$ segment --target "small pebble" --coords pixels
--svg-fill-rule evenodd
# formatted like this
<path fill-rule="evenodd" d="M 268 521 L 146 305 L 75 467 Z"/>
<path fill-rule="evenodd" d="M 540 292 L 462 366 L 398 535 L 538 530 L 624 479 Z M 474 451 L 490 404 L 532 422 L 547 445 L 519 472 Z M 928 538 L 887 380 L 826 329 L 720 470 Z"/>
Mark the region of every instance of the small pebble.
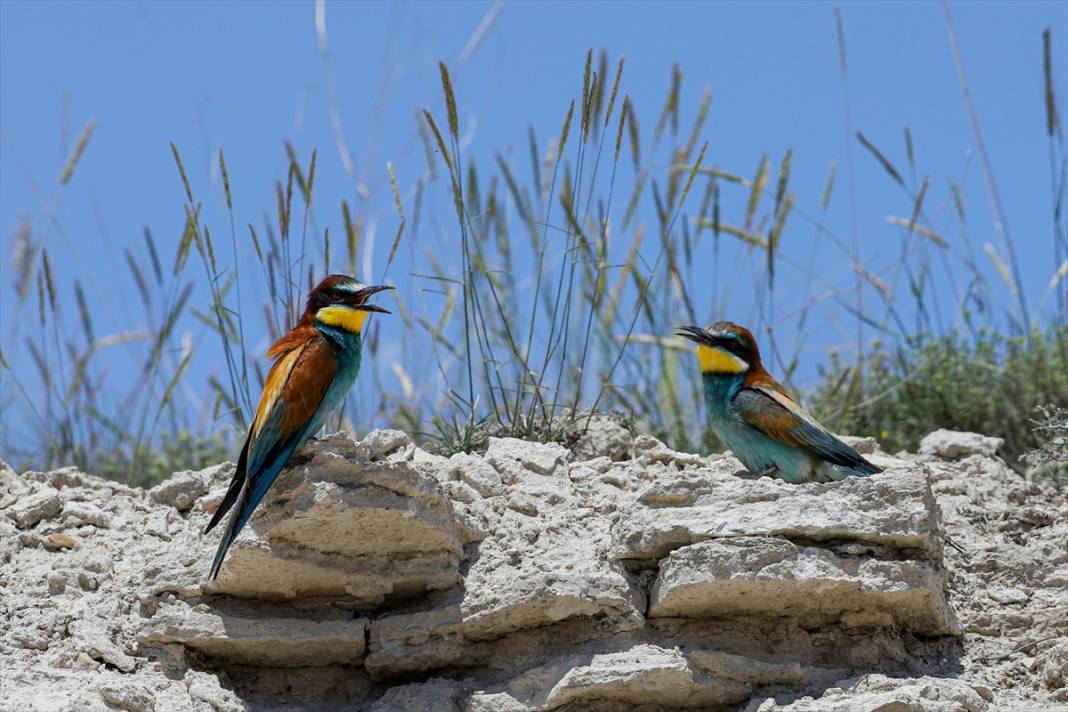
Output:
<path fill-rule="evenodd" d="M 76 546 L 76 542 L 73 538 L 66 534 L 57 532 L 48 535 L 43 542 L 45 548 L 51 551 L 57 551 L 61 549 L 71 549 Z"/>
<path fill-rule="evenodd" d="M 50 595 L 55 595 L 63 593 L 65 590 L 67 581 L 65 574 L 54 572 L 48 575 L 47 582 Z"/>
<path fill-rule="evenodd" d="M 99 670 L 101 663 L 93 659 L 86 652 L 80 652 L 74 660 L 74 667 L 78 669 L 93 670 Z"/>

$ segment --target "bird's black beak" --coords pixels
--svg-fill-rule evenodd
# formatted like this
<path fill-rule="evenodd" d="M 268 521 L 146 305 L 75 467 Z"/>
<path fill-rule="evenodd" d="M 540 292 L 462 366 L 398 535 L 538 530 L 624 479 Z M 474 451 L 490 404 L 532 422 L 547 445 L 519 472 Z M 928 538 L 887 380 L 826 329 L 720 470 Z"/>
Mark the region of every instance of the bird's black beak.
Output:
<path fill-rule="evenodd" d="M 676 334 L 679 336 L 695 342 L 699 344 L 711 345 L 713 340 L 706 330 L 696 326 L 690 325 L 686 325 L 676 327 Z"/>
<path fill-rule="evenodd" d="M 384 308 L 374 304 L 367 303 L 367 299 L 379 292 L 390 289 L 394 289 L 394 287 L 389 285 L 376 285 L 365 287 L 355 292 L 353 296 L 355 303 L 354 308 L 361 311 L 381 313 L 389 314 L 390 312 Z"/>

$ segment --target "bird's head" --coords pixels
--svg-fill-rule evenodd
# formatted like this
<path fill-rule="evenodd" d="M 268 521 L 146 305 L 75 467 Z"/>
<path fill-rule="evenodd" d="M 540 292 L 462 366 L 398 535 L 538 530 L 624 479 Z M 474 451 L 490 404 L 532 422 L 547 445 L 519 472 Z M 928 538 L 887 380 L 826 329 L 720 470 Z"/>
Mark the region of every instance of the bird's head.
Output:
<path fill-rule="evenodd" d="M 694 326 L 677 326 L 677 335 L 695 342 L 697 346 L 696 350 L 702 373 L 709 375 L 731 375 L 744 374 L 760 364 L 760 358 L 756 341 L 748 329 L 727 321 L 718 321 L 705 328 Z"/>
<path fill-rule="evenodd" d="M 394 287 L 386 285 L 368 286 L 349 276 L 335 274 L 327 277 L 314 289 L 308 295 L 305 316 L 320 324 L 356 334 L 360 334 L 369 315 L 374 312 L 390 314 L 388 310 L 367 301 L 374 294 Z"/>

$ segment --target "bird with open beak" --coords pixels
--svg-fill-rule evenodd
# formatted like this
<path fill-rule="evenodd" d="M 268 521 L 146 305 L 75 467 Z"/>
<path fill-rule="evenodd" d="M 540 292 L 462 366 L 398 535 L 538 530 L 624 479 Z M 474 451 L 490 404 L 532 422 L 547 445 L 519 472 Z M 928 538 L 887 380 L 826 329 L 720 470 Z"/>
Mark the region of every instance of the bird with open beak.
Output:
<path fill-rule="evenodd" d="M 710 426 L 717 436 L 752 474 L 772 476 L 792 483 L 836 481 L 851 476 L 867 476 L 881 471 L 824 427 L 763 368 L 755 339 L 749 330 L 728 321 L 719 321 L 706 328 L 694 326 L 678 326 L 678 335 L 696 342 Z"/>
<path fill-rule="evenodd" d="M 330 275 L 308 294 L 306 309 L 297 325 L 270 347 L 266 354 L 275 361 L 267 376 L 259 404 L 239 457 L 238 464 L 225 497 L 204 531 L 209 532 L 233 509 L 210 570 L 209 581 L 217 577 L 228 548 L 248 521 L 290 457 L 311 436 L 318 432 L 327 418 L 345 399 L 360 369 L 362 329 L 372 313 L 389 313 L 386 309 L 368 302 L 369 297 L 391 286 L 367 286 L 346 275 Z"/>

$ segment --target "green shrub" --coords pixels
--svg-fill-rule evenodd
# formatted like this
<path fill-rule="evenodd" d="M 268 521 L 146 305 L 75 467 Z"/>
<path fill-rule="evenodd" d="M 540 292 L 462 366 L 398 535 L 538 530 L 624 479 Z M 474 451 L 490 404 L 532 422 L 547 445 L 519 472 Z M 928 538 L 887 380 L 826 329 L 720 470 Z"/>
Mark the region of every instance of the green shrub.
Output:
<path fill-rule="evenodd" d="M 1055 405 L 1043 405 L 1036 408 L 1036 416 L 1033 421 L 1035 434 L 1039 441 L 1038 446 L 1024 455 L 1023 459 L 1031 468 L 1035 479 L 1047 480 L 1059 487 L 1068 486 L 1068 409 Z"/>
<path fill-rule="evenodd" d="M 138 451 L 132 453 L 122 449 L 115 451 L 101 451 L 96 454 L 93 474 L 112 479 L 126 482 L 132 486 L 151 487 L 177 471 L 188 470 L 198 470 L 208 466 L 236 458 L 235 445 L 219 432 L 197 435 L 188 431 L 162 437 L 157 447 L 142 446 Z"/>
<path fill-rule="evenodd" d="M 968 340 L 955 333 L 893 352 L 878 346 L 860 367 L 845 365 L 835 353 L 810 401 L 813 412 L 836 432 L 876 436 L 886 450 L 914 449 L 925 434 L 939 428 L 978 432 L 1005 439 L 1002 454 L 1011 465 L 1020 467 L 1020 456 L 1041 446 L 1041 434 L 1035 431 L 1031 416 L 1039 406 L 1068 408 L 1068 328 L 1062 327 L 1044 333 L 1035 331 L 1029 348 L 1025 337 L 1009 338 L 984 330 Z"/>

